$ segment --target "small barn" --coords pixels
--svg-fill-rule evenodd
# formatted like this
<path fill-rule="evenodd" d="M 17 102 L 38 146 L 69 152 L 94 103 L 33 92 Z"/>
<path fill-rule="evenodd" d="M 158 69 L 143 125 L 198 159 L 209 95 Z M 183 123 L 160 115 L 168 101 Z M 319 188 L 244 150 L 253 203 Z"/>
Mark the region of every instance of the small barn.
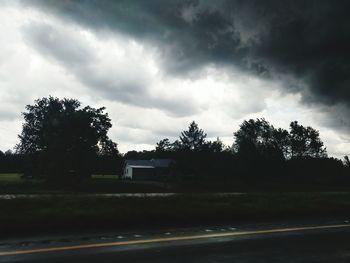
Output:
<path fill-rule="evenodd" d="M 123 174 L 123 178 L 128 179 L 134 180 L 145 181 L 160 180 L 170 174 L 170 170 L 171 164 L 175 162 L 170 159 L 153 159 L 149 160 L 126 160 L 124 165 Z"/>

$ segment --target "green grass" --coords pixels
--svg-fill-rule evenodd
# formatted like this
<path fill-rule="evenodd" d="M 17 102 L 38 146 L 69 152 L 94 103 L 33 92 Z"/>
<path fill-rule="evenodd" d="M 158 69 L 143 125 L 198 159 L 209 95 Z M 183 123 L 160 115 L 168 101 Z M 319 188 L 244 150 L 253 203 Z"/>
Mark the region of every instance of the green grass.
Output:
<path fill-rule="evenodd" d="M 93 180 L 94 179 L 102 179 L 102 180 L 106 179 L 110 179 L 119 180 L 119 176 L 117 175 L 105 175 L 95 174 L 91 176 Z"/>
<path fill-rule="evenodd" d="M 164 192 L 169 190 L 158 185 L 137 184 L 125 182 L 121 180 L 115 175 L 94 175 L 90 178 L 83 181 L 76 185 L 58 184 L 47 183 L 43 180 L 29 179 L 23 179 L 17 174 L 0 174 L 0 194 L 40 194 L 73 193 L 108 193 L 149 192 Z"/>
<path fill-rule="evenodd" d="M 19 174 L 11 173 L 4 173 L 0 174 L 0 194 L 29 193 L 41 193 L 45 187 L 43 187 L 44 185 L 43 181 L 30 179 L 25 179 L 21 178 Z"/>
<path fill-rule="evenodd" d="M 0 173 L 0 183 L 16 183 L 20 184 L 25 182 L 29 180 L 25 180 L 21 179 L 20 174 L 14 173 Z M 103 175 L 95 174 L 91 176 L 92 181 L 93 180 L 97 180 L 102 179 L 100 180 L 108 179 L 117 180 L 120 178 L 116 175 Z"/>
<path fill-rule="evenodd" d="M 0 173 L 0 183 L 21 183 L 21 179 L 19 175 L 20 174 L 12 173 Z"/>
<path fill-rule="evenodd" d="M 41 233 L 47 231 L 52 232 L 88 230 L 119 229 L 167 226 L 179 226 L 209 224 L 220 224 L 225 223 L 297 218 L 326 216 L 349 215 L 350 211 L 350 193 L 251 193 L 242 195 L 230 196 L 222 196 L 210 194 L 184 194 L 166 197 L 150 197 L 138 198 L 134 197 L 122 198 L 111 197 L 73 196 L 40 198 L 28 199 L 0 200 L 0 224 L 3 236 L 21 233 Z"/>
<path fill-rule="evenodd" d="M 350 182 L 341 183 L 333 182 L 307 182 L 295 180 L 291 180 L 282 176 L 279 178 L 256 178 L 253 180 L 250 178 L 237 178 L 233 177 L 229 179 L 218 178 L 214 180 L 207 180 L 203 179 L 194 181 L 188 180 L 182 180 L 165 184 L 147 184 L 136 182 L 126 182 L 122 180 L 115 175 L 95 175 L 75 185 L 63 184 L 51 184 L 41 180 L 23 179 L 17 174 L 0 174 L 0 194 L 26 194 L 85 193 L 136 193 L 159 192 L 195 193 L 216 192 L 255 192 L 259 191 L 276 192 L 284 191 L 289 192 L 297 191 L 300 192 L 323 192 L 327 191 L 336 192 L 345 192 L 350 190 Z"/>

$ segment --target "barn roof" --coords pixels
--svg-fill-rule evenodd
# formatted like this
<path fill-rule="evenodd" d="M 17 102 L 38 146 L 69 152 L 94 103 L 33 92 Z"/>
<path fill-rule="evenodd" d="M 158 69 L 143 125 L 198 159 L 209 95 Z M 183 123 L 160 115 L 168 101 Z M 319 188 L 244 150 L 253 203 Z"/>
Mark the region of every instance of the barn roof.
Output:
<path fill-rule="evenodd" d="M 172 162 L 173 164 L 174 160 L 170 159 L 153 159 L 150 161 L 152 161 L 155 167 L 169 167 Z"/>
<path fill-rule="evenodd" d="M 130 165 L 131 168 L 156 168 L 154 166 L 144 165 Z"/>
<path fill-rule="evenodd" d="M 137 168 L 143 167 L 154 168 L 166 168 L 170 166 L 170 164 L 174 162 L 174 160 L 170 159 L 153 159 L 149 160 L 127 160 L 125 161 L 125 165 L 128 165 Z"/>

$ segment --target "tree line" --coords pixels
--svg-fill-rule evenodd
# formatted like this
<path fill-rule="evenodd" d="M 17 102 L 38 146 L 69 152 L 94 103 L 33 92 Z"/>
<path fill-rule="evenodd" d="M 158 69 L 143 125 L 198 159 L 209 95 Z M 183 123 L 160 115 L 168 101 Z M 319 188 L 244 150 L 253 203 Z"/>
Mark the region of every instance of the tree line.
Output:
<path fill-rule="evenodd" d="M 344 156 L 344 161 L 328 156 L 326 149 L 318 131 L 309 126 L 304 126 L 295 121 L 290 122 L 289 130 L 276 128 L 263 118 L 244 120 L 238 130 L 233 133 L 234 143 L 230 146 L 225 146 L 219 138 L 213 141 L 206 140 L 207 134 L 198 125 L 195 121 L 191 122 L 187 130 L 181 132 L 179 139 L 172 142 L 167 138 L 160 140 L 153 151 L 129 152 L 124 157 L 130 159 L 171 158 L 176 160 L 175 174 L 183 179 L 196 177 L 212 179 L 217 178 L 223 179 L 250 180 L 257 182 L 265 180 L 275 180 L 291 178 L 298 180 L 323 180 L 330 181 L 348 179 L 350 164 L 348 157 Z"/>
<path fill-rule="evenodd" d="M 171 143 L 168 138 L 163 139 L 156 144 L 156 152 L 177 152 L 190 151 L 194 152 L 207 151 L 218 152 L 225 151 L 229 151 L 245 158 L 253 159 L 257 158 L 270 159 L 286 159 L 306 157 L 323 158 L 327 158 L 327 152 L 321 139 L 318 131 L 309 126 L 305 127 L 296 121 L 290 122 L 290 131 L 280 128 L 277 129 L 263 118 L 259 119 L 245 121 L 241 124 L 238 131 L 234 132 L 234 143 L 232 147 L 226 147 L 218 137 L 216 141 L 206 141 L 207 134 L 203 130 L 199 128 L 195 121 L 191 122 L 187 130 L 183 131 L 178 139 Z"/>
<path fill-rule="evenodd" d="M 263 118 L 245 120 L 233 134 L 234 142 L 232 146 L 227 146 L 218 138 L 213 141 L 207 140 L 207 135 L 194 120 L 190 123 L 188 128 L 179 134 L 179 138 L 173 142 L 165 138 L 156 143 L 154 150 L 138 152 L 130 151 L 123 155 L 119 153 L 117 146 L 108 136 L 108 132 L 112 125 L 111 120 L 103 108 L 81 107 L 81 103 L 74 99 L 60 99 L 51 97 L 36 100 L 34 104 L 25 106 L 27 111 L 23 113 L 24 121 L 18 144 L 13 152 L 0 153 L 0 172 L 19 172 L 28 177 L 40 177 L 49 180 L 74 180 L 78 181 L 93 174 L 120 174 L 122 170 L 123 160 L 131 159 L 173 158 L 176 162 L 172 170 L 174 177 L 183 179 L 190 178 L 262 178 L 268 176 L 276 177 L 291 176 L 316 176 L 327 175 L 342 176 L 348 173 L 350 165 L 349 159 L 346 155 L 343 162 L 338 159 L 328 157 L 326 149 L 318 131 L 309 126 L 304 126 L 295 121 L 290 122 L 289 130 L 276 128 Z"/>

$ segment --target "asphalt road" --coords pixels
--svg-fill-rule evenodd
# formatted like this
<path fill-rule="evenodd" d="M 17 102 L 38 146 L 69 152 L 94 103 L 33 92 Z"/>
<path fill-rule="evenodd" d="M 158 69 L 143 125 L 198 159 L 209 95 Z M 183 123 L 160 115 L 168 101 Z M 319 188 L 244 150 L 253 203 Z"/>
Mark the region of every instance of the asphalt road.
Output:
<path fill-rule="evenodd" d="M 224 228 L 197 230 L 192 233 L 174 233 L 167 232 L 147 237 L 135 235 L 125 240 L 119 241 L 115 240 L 95 242 L 74 242 L 66 245 L 56 244 L 33 245 L 22 249 L 20 246 L 0 247 L 0 262 L 96 262 L 100 263 L 105 262 L 165 262 L 169 263 L 177 262 L 267 262 L 350 262 L 350 224 L 337 224 L 335 225 L 322 226 L 274 227 L 245 230 L 230 228 Z"/>

